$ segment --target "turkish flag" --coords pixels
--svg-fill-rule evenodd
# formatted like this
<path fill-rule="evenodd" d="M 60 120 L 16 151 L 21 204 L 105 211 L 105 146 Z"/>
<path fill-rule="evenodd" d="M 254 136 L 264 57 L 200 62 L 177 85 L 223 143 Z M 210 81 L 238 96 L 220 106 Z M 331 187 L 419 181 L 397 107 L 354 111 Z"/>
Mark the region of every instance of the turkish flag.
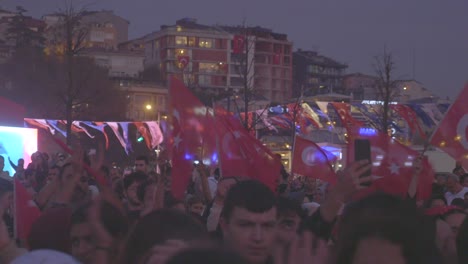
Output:
<path fill-rule="evenodd" d="M 314 142 L 303 138 L 296 135 L 295 139 L 294 150 L 292 164 L 292 172 L 300 175 L 307 176 L 312 178 L 319 179 L 334 184 L 337 178 L 331 164 L 336 161 L 337 158 L 331 153 L 323 149 Z"/>
<path fill-rule="evenodd" d="M 417 131 L 424 140 L 426 136 L 420 125 L 416 114 L 409 106 L 400 104 L 395 104 L 397 105 L 390 105 L 390 108 L 399 115 L 406 121 L 412 132 L 413 132 Z"/>
<path fill-rule="evenodd" d="M 178 61 L 183 67 L 184 68 L 189 64 L 190 58 L 189 56 L 179 56 L 181 55 L 177 56 Z"/>
<path fill-rule="evenodd" d="M 216 130 L 219 141 L 219 155 L 221 167 L 221 172 L 223 177 L 238 176 L 258 180 L 267 186 L 273 191 L 275 191 L 280 174 L 281 166 L 280 160 L 261 142 L 245 130 L 241 122 L 232 115 L 221 108 L 216 108 Z"/>
<path fill-rule="evenodd" d="M 431 144 L 441 149 L 452 157 L 462 165 L 467 171 L 468 167 L 468 137 L 467 133 L 468 123 L 468 105 L 466 102 L 466 98 L 468 98 L 468 84 L 466 84 L 464 88 L 447 112 L 445 117 L 440 123 L 437 129 L 434 133 L 431 140 Z"/>
<path fill-rule="evenodd" d="M 183 198 L 186 189 L 190 180 L 191 175 L 194 168 L 194 163 L 197 159 L 207 165 L 211 165 L 217 162 L 215 129 L 213 115 L 213 111 L 205 106 L 185 87 L 184 83 L 177 78 L 173 77 L 171 81 L 169 93 L 170 97 L 170 104 L 172 131 L 172 137 L 170 141 L 172 157 L 172 191 L 175 197 L 179 199 Z"/>
<path fill-rule="evenodd" d="M 236 54 L 243 53 L 244 49 L 245 41 L 245 37 L 241 35 L 235 35 L 232 42 L 232 49 L 234 54 Z"/>
<path fill-rule="evenodd" d="M 345 103 L 331 102 L 330 104 L 334 107 L 341 121 L 343 126 L 349 131 L 351 131 L 356 127 L 361 127 L 365 124 L 357 120 L 352 117 L 350 106 L 350 105 Z"/>
<path fill-rule="evenodd" d="M 134 122 L 135 126 L 136 126 L 137 130 L 141 135 L 143 138 L 148 148 L 148 149 L 152 149 L 151 141 L 152 141 L 151 135 L 147 128 L 143 122 Z"/>
<path fill-rule="evenodd" d="M 273 64 L 277 65 L 281 64 L 281 53 L 277 52 L 273 57 Z"/>
<path fill-rule="evenodd" d="M 353 132 L 352 138 L 357 139 L 366 139 L 370 141 L 371 149 L 372 175 L 375 179 L 371 187 L 364 191 L 359 195 L 366 195 L 376 191 L 380 191 L 394 195 L 406 197 L 411 180 L 414 174 L 413 164 L 420 155 L 420 153 L 402 144 L 385 134 L 370 128 L 356 128 Z M 417 192 L 417 198 L 421 200 L 430 198 L 432 190 L 432 185 L 434 178 L 434 173 L 431 166 L 426 157 L 423 158 L 423 170 L 419 177 Z M 354 141 L 350 140 L 348 144 L 348 164 L 354 163 Z"/>
<path fill-rule="evenodd" d="M 38 219 L 41 214 L 41 212 L 33 200 L 32 196 L 27 191 L 23 185 L 16 179 L 14 179 L 15 193 L 15 215 L 17 238 L 23 241 L 27 241 L 31 228 L 32 224 Z"/>

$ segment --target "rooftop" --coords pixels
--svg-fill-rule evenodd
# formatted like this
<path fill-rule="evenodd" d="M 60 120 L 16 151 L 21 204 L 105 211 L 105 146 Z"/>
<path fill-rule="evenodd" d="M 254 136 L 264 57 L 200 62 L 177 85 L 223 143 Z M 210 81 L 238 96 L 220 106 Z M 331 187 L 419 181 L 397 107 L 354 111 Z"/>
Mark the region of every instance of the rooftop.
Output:
<path fill-rule="evenodd" d="M 346 68 L 349 66 L 348 65 L 341 63 L 340 63 L 335 60 L 325 56 L 321 55 L 314 51 L 304 51 L 300 49 L 297 50 L 299 51 L 294 52 L 294 55 L 300 56 L 306 59 L 310 65 L 311 64 L 318 65 L 327 67 L 340 68 Z"/>

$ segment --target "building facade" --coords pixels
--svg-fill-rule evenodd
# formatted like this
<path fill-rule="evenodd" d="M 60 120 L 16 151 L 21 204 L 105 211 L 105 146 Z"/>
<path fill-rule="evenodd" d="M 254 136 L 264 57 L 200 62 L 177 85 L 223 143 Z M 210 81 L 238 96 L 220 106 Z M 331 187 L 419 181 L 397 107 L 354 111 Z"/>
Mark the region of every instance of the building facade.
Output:
<path fill-rule="evenodd" d="M 109 70 L 109 77 L 114 78 L 125 78 L 138 79 L 144 69 L 144 54 L 140 52 L 120 51 L 109 51 L 97 49 L 87 49 L 82 52 L 81 56 L 86 56 L 94 58 L 96 64 L 105 68 Z"/>
<path fill-rule="evenodd" d="M 348 66 L 346 64 L 340 63 L 333 59 L 320 55 L 316 52 L 312 51 L 304 51 L 300 49 L 293 53 L 293 69 L 294 81 L 293 96 L 297 97 L 301 95 L 311 96 L 319 94 L 332 93 L 343 93 L 344 91 L 342 83 L 343 81 L 343 77 Z"/>
<path fill-rule="evenodd" d="M 166 119 L 168 110 L 168 91 L 167 87 L 150 83 L 124 82 L 120 81 L 117 84 L 121 90 L 125 92 L 127 97 L 127 108 L 126 117 L 130 120 L 147 121 L 151 120 Z"/>
<path fill-rule="evenodd" d="M 291 53 L 292 43 L 287 40 L 287 35 L 274 33 L 270 30 L 259 28 L 249 28 L 218 26 L 208 26 L 198 24 L 195 19 L 181 19 L 172 26 L 161 26 L 160 31 L 147 35 L 145 43 L 145 67 L 159 66 L 163 81 L 167 81 L 170 77 L 175 75 L 184 79 L 185 83 L 192 88 L 204 90 L 217 95 L 232 95 L 240 93 L 246 87 L 271 100 L 283 101 L 289 97 L 291 93 L 292 78 Z"/>
<path fill-rule="evenodd" d="M 343 77 L 343 88 L 346 93 L 352 95 L 352 100 L 356 101 L 369 100 L 379 100 L 378 90 L 377 85 L 378 87 L 378 78 L 375 76 L 368 75 L 360 73 L 354 73 L 352 74 L 348 74 Z"/>
<path fill-rule="evenodd" d="M 81 21 L 81 26 L 86 28 L 85 47 L 88 48 L 97 48 L 109 50 L 117 50 L 118 44 L 123 42 L 128 41 L 128 35 L 129 21 L 117 15 L 112 11 L 106 10 L 101 11 L 91 11 L 83 13 Z M 42 17 L 47 26 L 47 32 L 46 36 L 50 44 L 56 45 L 60 44 L 61 29 L 60 26 L 62 22 L 62 14 L 49 14 Z"/>

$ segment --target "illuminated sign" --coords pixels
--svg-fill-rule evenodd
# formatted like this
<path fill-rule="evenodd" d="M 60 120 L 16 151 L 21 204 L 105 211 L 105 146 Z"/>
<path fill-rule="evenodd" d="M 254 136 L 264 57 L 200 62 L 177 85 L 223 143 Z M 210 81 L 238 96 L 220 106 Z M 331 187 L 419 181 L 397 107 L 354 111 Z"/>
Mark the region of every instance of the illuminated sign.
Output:
<path fill-rule="evenodd" d="M 363 99 L 362 104 L 378 105 L 383 105 L 384 103 L 384 101 L 370 100 L 364 100 Z M 389 102 L 389 104 L 392 104 L 395 105 L 399 103 L 395 102 Z"/>

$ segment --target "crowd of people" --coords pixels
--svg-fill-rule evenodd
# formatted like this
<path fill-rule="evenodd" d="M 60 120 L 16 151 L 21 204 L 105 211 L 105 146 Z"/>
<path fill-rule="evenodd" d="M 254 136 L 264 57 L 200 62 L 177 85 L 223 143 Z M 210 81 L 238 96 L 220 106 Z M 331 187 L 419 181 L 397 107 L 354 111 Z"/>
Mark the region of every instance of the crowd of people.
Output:
<path fill-rule="evenodd" d="M 101 161 L 90 157 L 77 148 L 72 156 L 49 156 L 39 152 L 34 154 L 31 163 L 25 168 L 24 161 L 13 164 L 16 171 L 12 178 L 3 173 L 5 158 L 0 157 L 0 216 L 0 263 L 112 263 L 179 264 L 183 263 L 282 264 L 320 263 L 343 264 L 393 264 L 468 263 L 468 177 L 463 168 L 458 167 L 451 173 L 437 175 L 431 198 L 423 203 L 415 198 L 416 194 L 410 187 L 406 196 L 396 196 L 378 192 L 363 196 L 356 195 L 368 187 L 363 184 L 374 179 L 362 176 L 373 166 L 369 161 L 355 162 L 339 173 L 337 184 L 332 185 L 307 177 L 290 176 L 283 168 L 278 174 L 278 189 L 272 190 L 259 182 L 241 177 L 223 177 L 219 168 L 209 168 L 202 164 L 194 164 L 193 175 L 184 197 L 174 197 L 171 193 L 171 183 L 177 175 L 172 175 L 170 162 L 161 159 L 152 165 L 144 155 L 135 159 L 133 172 L 123 171 L 113 166 L 104 166 Z M 21 182 L 31 195 L 41 214 L 33 224 L 26 239 L 22 240 L 15 237 L 13 200 L 14 188 L 13 179 Z M 414 162 L 414 178 L 422 172 L 420 162 Z"/>

